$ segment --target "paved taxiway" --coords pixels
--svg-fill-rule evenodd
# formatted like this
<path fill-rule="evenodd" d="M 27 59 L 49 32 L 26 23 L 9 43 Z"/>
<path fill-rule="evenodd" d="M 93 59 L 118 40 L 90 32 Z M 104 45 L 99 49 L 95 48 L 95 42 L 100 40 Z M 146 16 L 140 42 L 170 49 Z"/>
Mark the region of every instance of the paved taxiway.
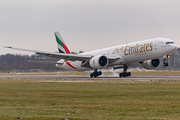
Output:
<path fill-rule="evenodd" d="M 117 76 L 105 76 L 94 78 L 90 78 L 89 76 L 81 75 L 22 75 L 18 74 L 16 75 L 0 75 L 0 79 L 34 79 L 51 80 L 117 80 L 134 81 L 180 81 L 180 76 L 133 76 L 129 77 L 121 78 Z"/>

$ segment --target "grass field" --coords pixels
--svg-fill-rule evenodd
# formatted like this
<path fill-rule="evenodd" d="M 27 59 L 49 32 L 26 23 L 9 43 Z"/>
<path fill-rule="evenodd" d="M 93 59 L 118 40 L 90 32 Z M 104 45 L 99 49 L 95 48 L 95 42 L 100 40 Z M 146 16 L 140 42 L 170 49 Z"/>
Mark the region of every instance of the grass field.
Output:
<path fill-rule="evenodd" d="M 136 119 L 140 120 L 153 119 L 180 119 L 180 82 L 178 81 L 165 82 L 165 81 L 138 82 L 126 81 L 86 81 L 81 82 L 77 81 L 71 82 L 65 81 L 61 81 L 25 80 L 0 80 L 0 119 L 13 120 L 22 118 L 26 120 L 55 120 L 67 119 L 70 120 L 107 120 Z"/>
<path fill-rule="evenodd" d="M 146 72 L 140 71 L 142 72 L 132 72 L 132 76 L 180 76 L 180 71 L 144 71 Z"/>

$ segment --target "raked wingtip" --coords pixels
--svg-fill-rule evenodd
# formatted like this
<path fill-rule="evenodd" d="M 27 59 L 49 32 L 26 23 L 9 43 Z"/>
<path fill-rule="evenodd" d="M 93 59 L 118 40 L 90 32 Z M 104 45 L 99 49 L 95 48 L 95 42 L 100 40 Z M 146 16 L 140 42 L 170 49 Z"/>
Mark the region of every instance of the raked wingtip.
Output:
<path fill-rule="evenodd" d="M 11 48 L 13 47 L 7 46 L 2 46 L 5 48 Z"/>

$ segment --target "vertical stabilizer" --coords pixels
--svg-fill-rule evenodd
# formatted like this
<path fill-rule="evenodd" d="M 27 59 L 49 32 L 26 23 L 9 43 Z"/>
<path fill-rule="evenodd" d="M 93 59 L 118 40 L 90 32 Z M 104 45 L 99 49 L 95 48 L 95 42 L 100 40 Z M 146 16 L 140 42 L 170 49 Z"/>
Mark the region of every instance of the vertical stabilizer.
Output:
<path fill-rule="evenodd" d="M 66 45 L 64 41 L 59 33 L 60 32 L 55 32 L 55 34 L 54 32 L 55 36 L 58 48 L 59 52 L 59 53 L 70 54 L 70 52 Z"/>

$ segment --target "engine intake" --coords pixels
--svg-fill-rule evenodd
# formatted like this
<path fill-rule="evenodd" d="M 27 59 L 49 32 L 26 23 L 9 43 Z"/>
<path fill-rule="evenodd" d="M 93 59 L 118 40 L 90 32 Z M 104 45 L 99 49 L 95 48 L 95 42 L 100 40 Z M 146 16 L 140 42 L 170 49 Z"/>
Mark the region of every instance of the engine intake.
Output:
<path fill-rule="evenodd" d="M 155 59 L 151 60 L 143 61 L 142 66 L 146 69 L 154 69 L 158 67 L 159 67 L 160 63 L 160 60 L 158 59 Z"/>
<path fill-rule="evenodd" d="M 99 69 L 103 67 L 106 67 L 107 66 L 109 62 L 106 56 L 103 56 L 99 55 L 97 56 L 96 56 L 90 59 L 89 63 L 91 68 L 95 69 Z"/>

